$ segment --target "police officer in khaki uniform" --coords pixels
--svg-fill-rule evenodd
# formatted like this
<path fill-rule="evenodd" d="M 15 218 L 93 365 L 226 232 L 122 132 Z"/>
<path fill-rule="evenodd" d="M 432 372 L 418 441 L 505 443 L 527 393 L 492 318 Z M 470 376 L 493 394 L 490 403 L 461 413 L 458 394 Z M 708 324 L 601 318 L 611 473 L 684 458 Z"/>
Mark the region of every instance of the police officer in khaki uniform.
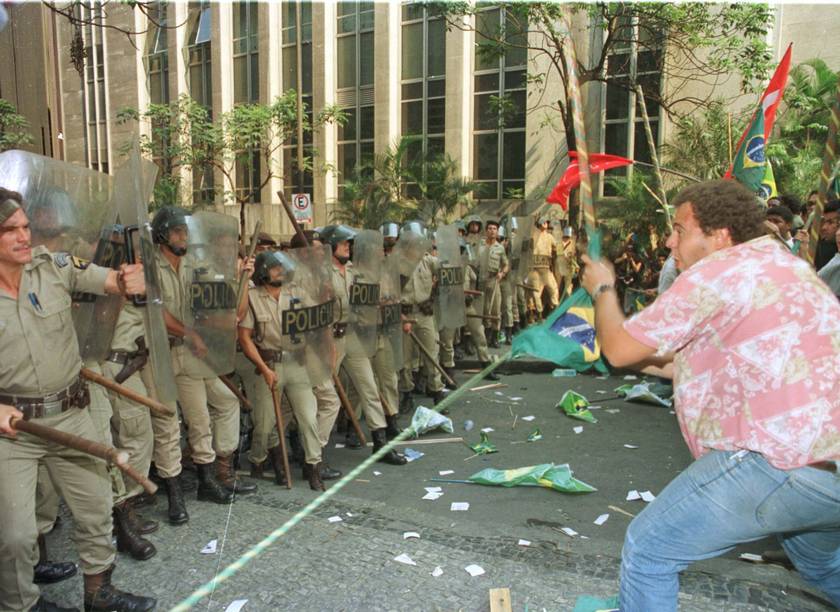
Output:
<path fill-rule="evenodd" d="M 81 362 L 76 334 L 70 316 L 72 292 L 139 294 L 145 292 L 141 266 L 123 266 L 119 272 L 85 263 L 64 253 L 51 254 L 43 246 L 32 249 L 29 225 L 19 194 L 0 188 L 0 353 L 14 356 L 0 371 L 0 460 L 4 467 L 0 472 L 0 516 L 4 517 L 0 536 L 0 607 L 13 610 L 65 610 L 39 597 L 38 588 L 32 583 L 33 567 L 37 561 L 35 491 L 39 462 L 43 462 L 73 515 L 84 580 L 85 610 L 152 610 L 156 600 L 119 591 L 110 582 L 116 552 L 111 542 L 112 493 L 104 462 L 83 453 L 49 443 L 29 434 L 16 433 L 9 421 L 14 417 L 36 421 L 40 424 L 93 440 L 97 439 L 96 428 L 86 407 L 88 403 L 87 387 L 80 377 Z"/>
<path fill-rule="evenodd" d="M 576 247 L 572 227 L 568 226 L 562 229 L 562 241 L 559 249 L 557 249 L 555 264 L 555 273 L 558 286 L 562 285 L 562 296 L 564 299 L 572 294 L 574 279 L 578 272 L 578 267 L 576 255 Z"/>
<path fill-rule="evenodd" d="M 215 377 L 201 360 L 208 350 L 202 338 L 183 324 L 189 317 L 189 290 L 194 270 L 184 257 L 187 252 L 188 233 L 187 220 L 189 212 L 176 207 L 162 207 L 152 220 L 153 241 L 159 245 L 157 263 L 165 311 L 164 318 L 170 337 L 174 375 L 183 416 L 188 429 L 188 439 L 199 480 L 197 500 L 228 504 L 233 498 L 232 492 L 223 487 L 216 479 L 214 465 L 216 459 L 211 422 L 211 408 L 216 419 L 238 428 L 239 405 L 236 396 Z M 236 449 L 221 449 L 226 454 Z M 238 442 L 238 431 L 235 437 Z"/>
<path fill-rule="evenodd" d="M 477 299 L 473 292 L 478 291 L 478 276 L 476 262 L 474 258 L 468 256 L 465 258 L 469 263 L 465 266 L 464 277 L 465 303 L 466 315 L 466 326 L 470 333 L 469 338 L 473 343 L 482 368 L 487 367 L 491 362 L 483 324 L 483 319 L 478 316 L 484 314 L 477 311 L 476 304 L 481 304 L 481 298 Z M 497 381 L 501 379 L 495 372 L 491 372 L 484 377 L 492 381 Z M 467 254 L 470 247 L 465 242 L 461 244 L 462 254 Z"/>
<path fill-rule="evenodd" d="M 550 229 L 550 219 L 544 216 L 538 219 L 537 224 L 538 232 L 534 239 L 532 263 L 528 276 L 527 283 L 534 291 L 528 291 L 531 295 L 530 300 L 537 314 L 542 317 L 555 309 L 559 303 L 559 292 L 557 283 L 551 269 L 556 253 L 556 243 Z M 543 289 L 548 289 L 549 296 L 548 312 L 545 312 L 545 307 L 542 300 Z"/>
<path fill-rule="evenodd" d="M 483 292 L 483 316 L 487 317 L 484 322 L 487 339 L 487 344 L 492 348 L 499 348 L 499 333 L 501 326 L 501 310 L 502 302 L 501 283 L 509 269 L 509 262 L 503 245 L 498 242 L 498 233 L 499 223 L 495 220 L 487 220 L 485 226 L 485 239 L 479 249 L 479 290 Z"/>

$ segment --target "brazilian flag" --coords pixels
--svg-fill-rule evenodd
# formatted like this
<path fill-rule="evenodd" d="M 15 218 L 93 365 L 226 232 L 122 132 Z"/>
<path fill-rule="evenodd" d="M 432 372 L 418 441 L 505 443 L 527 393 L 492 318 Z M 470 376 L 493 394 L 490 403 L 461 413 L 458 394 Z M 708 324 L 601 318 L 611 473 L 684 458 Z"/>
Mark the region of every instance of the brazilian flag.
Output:
<path fill-rule="evenodd" d="M 749 189 L 754 192 L 763 194 L 763 185 L 767 171 L 766 144 L 764 134 L 764 114 L 760 108 L 755 115 L 753 121 L 736 154 L 733 164 L 732 173 L 737 180 Z"/>
<path fill-rule="evenodd" d="M 778 193 L 772 165 L 769 159 L 767 159 L 765 173 L 760 189 L 760 194 L 765 201 L 773 197 L 777 197 Z"/>
<path fill-rule="evenodd" d="M 515 336 L 512 343 L 512 356 L 527 354 L 582 372 L 592 367 L 602 373 L 608 373 L 608 369 L 602 361 L 594 327 L 595 319 L 594 307 L 590 296 L 584 289 L 579 288 L 548 316 L 543 323 L 529 327 Z"/>

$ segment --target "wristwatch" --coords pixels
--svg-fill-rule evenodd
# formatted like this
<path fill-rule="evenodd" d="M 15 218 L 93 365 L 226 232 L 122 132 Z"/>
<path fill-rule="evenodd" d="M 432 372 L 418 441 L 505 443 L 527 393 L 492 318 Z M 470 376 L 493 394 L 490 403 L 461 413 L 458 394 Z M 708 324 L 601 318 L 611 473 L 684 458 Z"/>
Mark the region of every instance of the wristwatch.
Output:
<path fill-rule="evenodd" d="M 597 286 L 593 291 L 591 295 L 592 300 L 595 301 L 599 295 L 608 291 L 614 291 L 615 289 L 614 284 L 606 283 L 602 283 Z"/>

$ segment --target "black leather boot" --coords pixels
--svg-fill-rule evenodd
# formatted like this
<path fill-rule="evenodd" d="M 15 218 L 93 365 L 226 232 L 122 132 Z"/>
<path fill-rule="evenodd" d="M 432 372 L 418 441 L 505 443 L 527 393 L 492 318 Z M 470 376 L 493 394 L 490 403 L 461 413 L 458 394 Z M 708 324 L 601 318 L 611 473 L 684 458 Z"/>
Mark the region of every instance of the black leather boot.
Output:
<path fill-rule="evenodd" d="M 163 482 L 167 492 L 168 500 L 168 520 L 170 524 L 175 525 L 187 524 L 189 517 L 185 506 L 185 502 L 180 482 L 180 475 L 169 478 L 163 478 Z"/>
<path fill-rule="evenodd" d="M 385 430 L 387 439 L 391 440 L 397 437 L 402 431 L 399 427 L 397 420 L 397 415 L 386 415 L 385 419 L 386 419 L 387 426 Z"/>
<path fill-rule="evenodd" d="M 130 508 L 126 500 L 113 507 L 113 520 L 114 530 L 117 541 L 117 550 L 121 552 L 126 552 L 130 554 L 132 558 L 141 561 L 147 560 L 156 555 L 156 549 L 152 543 L 144 538 L 135 530 L 135 526 L 131 519 Z"/>
<path fill-rule="evenodd" d="M 41 597 L 40 597 L 34 606 L 30 608 L 30 612 L 78 612 L 78 608 L 67 608 L 60 606 Z"/>
<path fill-rule="evenodd" d="M 264 479 L 264 475 L 265 461 L 258 463 L 251 463 L 250 476 L 253 479 Z"/>
<path fill-rule="evenodd" d="M 425 382 L 422 377 L 420 370 L 412 371 L 412 377 L 414 386 L 412 393 L 415 395 L 425 395 Z"/>
<path fill-rule="evenodd" d="M 356 449 L 361 448 L 361 442 L 354 428 L 351 425 L 345 435 L 345 448 Z"/>
<path fill-rule="evenodd" d="M 500 348 L 499 339 L 499 331 L 495 329 L 491 328 L 488 331 L 488 347 L 497 349 Z"/>
<path fill-rule="evenodd" d="M 75 563 L 71 562 L 49 562 L 47 552 L 45 538 L 43 535 L 39 535 L 37 540 L 39 551 L 39 559 L 34 569 L 34 582 L 37 584 L 50 584 L 62 581 L 73 576 L 77 573 L 77 567 Z M 46 604 L 55 605 L 50 602 L 45 601 Z"/>
<path fill-rule="evenodd" d="M 392 449 L 378 460 L 379 462 L 386 463 L 393 465 L 404 465 L 408 462 L 405 456 Z M 370 431 L 373 438 L 373 453 L 375 453 L 387 444 L 386 428 Z"/>
<path fill-rule="evenodd" d="M 283 459 L 283 454 L 280 446 L 279 445 L 272 448 L 268 449 L 268 456 L 274 472 L 274 481 L 277 485 L 284 486 L 286 485 L 285 471 Z"/>
<path fill-rule="evenodd" d="M 499 381 L 500 379 L 499 375 L 496 374 L 495 371 L 491 371 L 483 378 L 486 380 L 495 381 Z M 483 369 L 489 366 L 492 362 L 481 362 L 481 368 Z"/>
<path fill-rule="evenodd" d="M 435 406 L 440 403 L 444 400 L 446 396 L 442 390 L 436 392 L 430 396 L 432 399 Z M 447 415 L 450 413 L 448 408 L 443 408 L 438 412 L 443 415 Z"/>
<path fill-rule="evenodd" d="M 320 462 L 316 464 L 303 463 L 302 471 L 303 477 L 308 481 L 310 488 L 315 491 L 325 491 L 326 489 L 320 477 L 320 471 L 321 465 Z"/>
<path fill-rule="evenodd" d="M 505 333 L 504 344 L 508 346 L 512 344 L 513 331 L 513 327 L 506 327 L 505 329 Z"/>
<path fill-rule="evenodd" d="M 142 517 L 141 515 L 137 513 L 138 503 L 138 496 L 134 496 L 126 500 L 130 510 L 131 518 L 134 524 L 136 531 L 141 535 L 147 535 L 158 530 L 159 526 L 158 521 Z"/>
<path fill-rule="evenodd" d="M 199 484 L 198 483 L 197 498 L 200 501 L 208 501 L 219 504 L 226 504 L 232 501 L 233 497 L 232 493 L 224 488 L 215 478 L 214 473 L 214 463 L 208 464 L 196 464 Z"/>
<path fill-rule="evenodd" d="M 218 481 L 224 488 L 230 492 L 238 494 L 249 494 L 257 491 L 257 484 L 239 479 L 232 465 L 232 454 L 224 457 L 218 454 L 215 461 L 216 469 L 216 477 Z"/>
<path fill-rule="evenodd" d="M 456 373 L 454 367 L 442 366 L 444 371 L 454 383 Z M 444 385 L 448 388 L 453 390 L 457 388 L 457 384 L 453 386 L 446 379 L 442 377 L 442 381 Z"/>
<path fill-rule="evenodd" d="M 411 392 L 401 392 L 399 411 L 399 414 L 403 415 L 406 414 L 411 414 L 414 410 L 414 401 Z"/>
<path fill-rule="evenodd" d="M 320 464 L 320 476 L 321 480 L 332 480 L 340 478 L 343 475 L 341 471 L 331 468 L 328 463 L 325 451 L 325 449 L 322 449 L 322 460 Z"/>
<path fill-rule="evenodd" d="M 154 609 L 157 602 L 153 598 L 135 595 L 119 590 L 111 584 L 111 574 L 113 570 L 113 566 L 100 574 L 84 575 L 84 607 L 86 612 L 146 612 Z"/>

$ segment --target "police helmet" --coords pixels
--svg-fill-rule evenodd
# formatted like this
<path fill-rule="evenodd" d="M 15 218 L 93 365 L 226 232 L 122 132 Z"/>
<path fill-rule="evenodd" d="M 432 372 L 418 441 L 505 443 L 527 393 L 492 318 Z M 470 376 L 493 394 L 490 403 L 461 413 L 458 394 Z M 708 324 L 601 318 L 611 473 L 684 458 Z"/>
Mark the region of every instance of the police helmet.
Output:
<path fill-rule="evenodd" d="M 478 224 L 478 231 L 481 231 L 483 227 L 483 223 L 481 217 L 476 214 L 471 214 L 464 218 L 464 222 L 468 231 L 470 224 L 474 223 Z"/>
<path fill-rule="evenodd" d="M 400 228 L 398 223 L 391 221 L 386 221 L 381 225 L 379 229 L 383 236 L 383 238 L 388 238 L 399 239 L 399 232 Z"/>
<path fill-rule="evenodd" d="M 31 196 L 26 211 L 34 233 L 45 236 L 57 236 L 79 225 L 78 211 L 69 194 L 62 188 L 52 186 L 37 192 Z"/>
<path fill-rule="evenodd" d="M 191 214 L 183 208 L 172 206 L 163 206 L 155 215 L 151 223 L 152 233 L 154 243 L 167 245 L 169 242 L 169 231 L 180 226 L 187 226 Z"/>
<path fill-rule="evenodd" d="M 263 251 L 257 255 L 255 262 L 253 277 L 254 284 L 258 286 L 270 284 L 271 279 L 270 274 L 270 270 L 278 266 L 283 268 L 283 274 L 281 278 L 281 282 L 288 282 L 292 280 L 296 266 L 291 257 L 282 251 Z"/>
<path fill-rule="evenodd" d="M 324 243 L 328 244 L 334 249 L 340 242 L 347 241 L 352 241 L 358 233 L 358 231 L 344 224 L 339 224 L 335 225 L 329 225 L 319 230 L 320 236 L 320 240 Z"/>
<path fill-rule="evenodd" d="M 550 228 L 551 226 L 551 220 L 547 215 L 543 215 L 537 218 L 537 222 L 536 224 L 538 228 L 542 228 L 542 226 L 546 223 L 548 223 Z"/>
<path fill-rule="evenodd" d="M 429 233 L 427 227 L 422 221 L 416 220 L 405 222 L 401 228 L 401 232 L 412 232 L 423 237 L 429 237 Z"/>
<path fill-rule="evenodd" d="M 573 230 L 571 226 L 566 226 L 563 230 L 562 236 L 568 238 L 574 237 L 573 236 Z"/>

